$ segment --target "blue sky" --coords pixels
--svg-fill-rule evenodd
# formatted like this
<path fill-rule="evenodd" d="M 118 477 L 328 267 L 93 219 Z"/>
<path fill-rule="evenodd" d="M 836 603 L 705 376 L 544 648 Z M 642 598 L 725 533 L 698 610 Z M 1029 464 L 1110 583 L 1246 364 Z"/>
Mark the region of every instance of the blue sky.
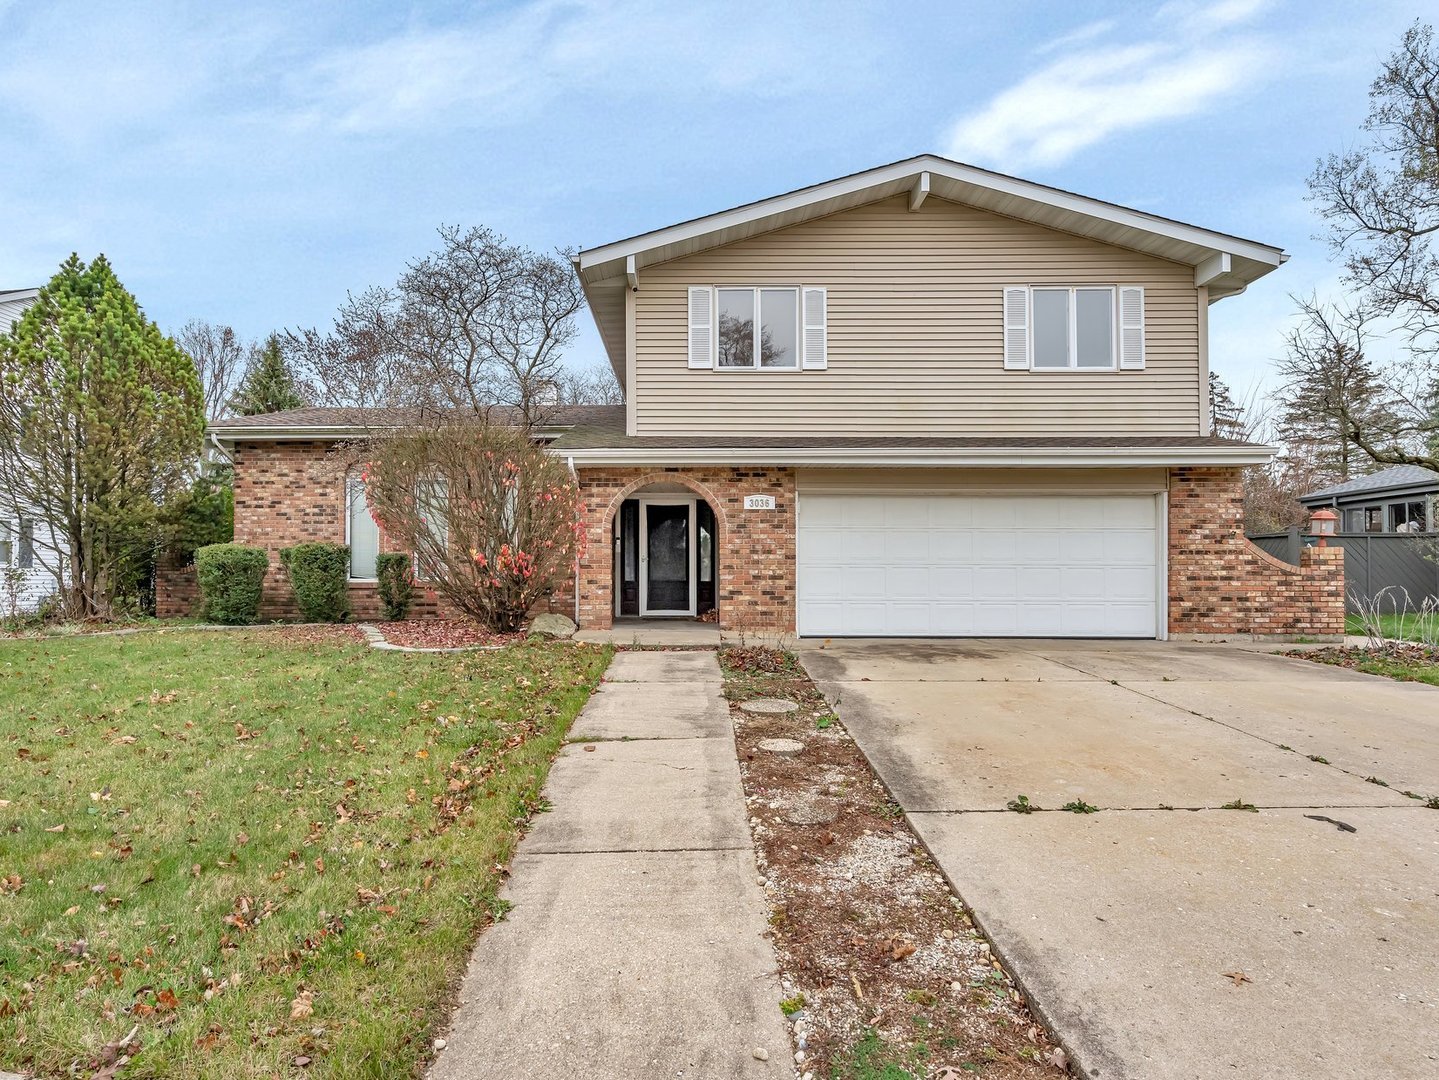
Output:
<path fill-rule="evenodd" d="M 1416 3 L 1247 0 L 1164 4 L 1027 2 L 866 4 L 617 2 L 451 3 L 0 3 L 0 288 L 41 282 L 70 251 L 107 254 L 150 314 L 172 332 L 191 316 L 231 324 L 245 336 L 327 321 L 347 291 L 393 281 L 407 260 L 430 249 L 438 223 L 487 224 L 532 247 L 590 246 L 928 150 L 1287 248 L 1292 261 L 1246 294 L 1212 308 L 1212 365 L 1241 393 L 1258 384 L 1281 347 L 1294 293 L 1338 294 L 1338 278 L 1302 196 L 1316 156 L 1355 144 L 1376 69 L 1423 6 Z M 570 360 L 583 365 L 603 355 L 586 315 Z"/>

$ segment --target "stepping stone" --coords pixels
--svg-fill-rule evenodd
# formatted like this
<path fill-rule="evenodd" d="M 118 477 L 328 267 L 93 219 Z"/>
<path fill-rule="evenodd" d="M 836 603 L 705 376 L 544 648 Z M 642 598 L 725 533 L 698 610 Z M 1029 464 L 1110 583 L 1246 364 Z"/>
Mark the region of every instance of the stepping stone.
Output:
<path fill-rule="evenodd" d="M 795 757 L 804 750 L 804 743 L 791 739 L 778 738 L 761 740 L 757 745 L 760 750 L 786 757 Z"/>
<path fill-rule="evenodd" d="M 789 823 L 802 826 L 827 824 L 831 823 L 837 818 L 838 808 L 836 804 L 826 801 L 806 799 L 795 804 L 784 813 L 784 819 Z"/>
<path fill-rule="evenodd" d="M 740 703 L 740 709 L 748 713 L 769 715 L 790 713 L 799 710 L 799 705 L 795 702 L 778 699 L 765 699 L 761 698 Z"/>

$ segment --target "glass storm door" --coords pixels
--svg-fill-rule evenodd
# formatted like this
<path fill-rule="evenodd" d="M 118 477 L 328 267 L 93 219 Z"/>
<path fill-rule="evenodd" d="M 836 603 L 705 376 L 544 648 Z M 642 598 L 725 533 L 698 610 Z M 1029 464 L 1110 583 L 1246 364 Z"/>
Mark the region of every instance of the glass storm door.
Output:
<path fill-rule="evenodd" d="M 644 545 L 646 594 L 644 608 L 645 613 L 682 614 L 691 612 L 690 565 L 689 535 L 692 506 L 688 504 L 647 504 L 643 506 L 645 532 Z"/>

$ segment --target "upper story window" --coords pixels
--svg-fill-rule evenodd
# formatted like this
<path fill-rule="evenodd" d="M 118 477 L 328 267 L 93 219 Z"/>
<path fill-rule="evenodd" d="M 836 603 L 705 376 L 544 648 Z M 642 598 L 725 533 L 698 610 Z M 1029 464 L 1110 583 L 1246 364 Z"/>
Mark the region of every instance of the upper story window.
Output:
<path fill-rule="evenodd" d="M 804 286 L 693 286 L 688 288 L 688 366 L 693 369 L 798 371 L 821 370 L 827 368 L 827 291 L 823 288 Z"/>
<path fill-rule="evenodd" d="M 1003 290 L 1003 344 L 1005 368 L 1045 371 L 1080 370 L 1096 371 L 1143 370 L 1145 361 L 1143 288 L 1135 286 L 1009 286 Z"/>
<path fill-rule="evenodd" d="M 1115 291 L 1111 288 L 1034 288 L 1033 293 L 1033 368 L 1040 369 L 1084 368 L 1113 369 L 1116 365 L 1114 326 Z"/>
<path fill-rule="evenodd" d="M 721 368 L 798 368 L 799 313 L 798 290 L 794 288 L 718 288 L 717 293 L 718 334 L 717 366 Z"/>

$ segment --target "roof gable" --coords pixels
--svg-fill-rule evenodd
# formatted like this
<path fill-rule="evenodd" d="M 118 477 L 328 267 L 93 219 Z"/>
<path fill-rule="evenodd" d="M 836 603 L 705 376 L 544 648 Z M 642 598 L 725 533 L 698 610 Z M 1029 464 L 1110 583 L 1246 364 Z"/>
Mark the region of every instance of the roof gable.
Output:
<path fill-rule="evenodd" d="M 1211 301 L 1242 292 L 1247 285 L 1282 264 L 1287 257 L 1282 249 L 942 158 L 934 155 L 922 155 L 578 252 L 574 262 L 605 346 L 623 385 L 624 329 L 624 292 L 635 285 L 635 275 L 647 267 L 878 201 L 908 194 L 913 209 L 918 209 L 929 195 L 1194 267 L 1196 286 L 1207 285 Z"/>

